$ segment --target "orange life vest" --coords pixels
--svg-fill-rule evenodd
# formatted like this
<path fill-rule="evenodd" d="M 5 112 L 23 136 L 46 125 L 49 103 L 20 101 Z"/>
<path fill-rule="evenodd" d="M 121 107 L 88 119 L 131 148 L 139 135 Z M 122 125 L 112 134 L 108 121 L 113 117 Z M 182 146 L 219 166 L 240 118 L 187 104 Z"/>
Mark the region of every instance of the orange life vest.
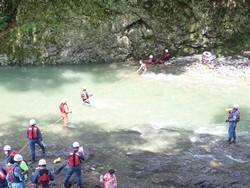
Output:
<path fill-rule="evenodd" d="M 31 139 L 37 139 L 38 137 L 38 128 L 35 126 L 30 126 L 28 129 L 28 138 Z"/>
<path fill-rule="evenodd" d="M 39 171 L 40 174 L 38 178 L 38 183 L 42 184 L 44 186 L 48 185 L 50 180 L 49 173 L 47 169 L 43 169 Z"/>
<path fill-rule="evenodd" d="M 68 165 L 72 167 L 77 167 L 75 166 L 79 167 L 81 165 L 81 161 L 79 152 L 74 153 L 76 152 L 71 152 L 69 156 Z"/>

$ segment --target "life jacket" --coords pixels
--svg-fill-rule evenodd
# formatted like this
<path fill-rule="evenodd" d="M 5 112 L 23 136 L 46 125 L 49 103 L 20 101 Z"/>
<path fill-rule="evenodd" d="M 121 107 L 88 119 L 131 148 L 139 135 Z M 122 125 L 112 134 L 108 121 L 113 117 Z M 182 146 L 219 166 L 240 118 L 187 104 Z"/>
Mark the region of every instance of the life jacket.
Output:
<path fill-rule="evenodd" d="M 9 178 L 9 181 L 12 183 L 20 183 L 21 182 L 19 178 L 20 177 L 15 176 L 14 172 L 16 168 L 16 167 L 12 165 L 13 166 L 10 166 L 8 174 Z"/>
<path fill-rule="evenodd" d="M 43 185 L 48 185 L 50 180 L 49 171 L 46 169 L 41 169 L 39 172 L 39 176 L 37 181 L 39 181 L 37 182 Z"/>
<path fill-rule="evenodd" d="M 12 150 L 7 158 L 7 163 L 14 164 L 15 161 L 14 160 L 15 153 L 16 154 L 18 153 L 14 150 Z"/>
<path fill-rule="evenodd" d="M 72 167 L 76 167 L 75 166 L 79 167 L 81 165 L 81 161 L 79 152 L 71 152 L 69 156 L 68 165 Z"/>
<path fill-rule="evenodd" d="M 111 175 L 110 173 L 106 173 L 103 178 L 103 182 L 104 188 L 117 188 L 117 180 L 115 174 Z"/>
<path fill-rule="evenodd" d="M 1 168 L 0 173 L 0 181 L 5 181 L 6 179 L 6 174 L 5 173 Z"/>
<path fill-rule="evenodd" d="M 30 126 L 28 129 L 28 138 L 31 139 L 37 139 L 38 137 L 38 128 L 35 126 Z"/>
<path fill-rule="evenodd" d="M 59 107 L 61 113 L 66 113 L 65 106 L 64 108 L 65 103 L 61 103 Z"/>

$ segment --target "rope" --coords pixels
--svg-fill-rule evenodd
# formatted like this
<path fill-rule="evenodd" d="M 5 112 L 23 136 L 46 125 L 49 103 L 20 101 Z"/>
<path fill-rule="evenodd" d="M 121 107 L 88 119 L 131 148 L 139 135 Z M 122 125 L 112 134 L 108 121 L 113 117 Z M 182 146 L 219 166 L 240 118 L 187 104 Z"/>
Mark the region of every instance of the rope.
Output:
<path fill-rule="evenodd" d="M 23 147 L 17 152 L 20 153 L 28 146 L 29 142 L 27 141 Z M 60 121 L 61 120 L 63 119 L 61 118 L 60 118 L 53 123 L 49 124 L 49 126 L 50 126 Z"/>

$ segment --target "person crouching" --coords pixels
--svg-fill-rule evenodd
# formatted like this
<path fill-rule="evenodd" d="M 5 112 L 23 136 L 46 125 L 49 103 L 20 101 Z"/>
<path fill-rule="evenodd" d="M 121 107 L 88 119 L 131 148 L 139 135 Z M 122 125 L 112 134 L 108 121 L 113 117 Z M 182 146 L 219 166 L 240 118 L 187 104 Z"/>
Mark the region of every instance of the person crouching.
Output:
<path fill-rule="evenodd" d="M 50 181 L 53 181 L 54 179 L 54 177 L 48 169 L 46 169 L 46 166 L 47 164 L 45 159 L 40 159 L 38 163 L 38 168 L 36 168 L 35 172 L 32 176 L 31 179 L 32 183 L 34 183 L 40 188 L 47 188 L 51 187 L 49 185 Z"/>

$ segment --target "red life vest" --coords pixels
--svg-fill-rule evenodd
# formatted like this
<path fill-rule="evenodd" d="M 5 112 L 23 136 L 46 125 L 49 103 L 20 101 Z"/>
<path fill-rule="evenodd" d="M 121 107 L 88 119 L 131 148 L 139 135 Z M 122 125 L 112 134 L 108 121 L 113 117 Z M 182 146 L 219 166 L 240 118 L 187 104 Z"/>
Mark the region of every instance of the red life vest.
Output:
<path fill-rule="evenodd" d="M 65 106 L 64 108 L 64 103 L 61 103 L 59 107 L 61 113 L 66 113 Z"/>
<path fill-rule="evenodd" d="M 15 183 L 13 182 L 17 183 L 21 182 L 19 178 L 20 177 L 15 176 L 14 172 L 16 167 L 13 165 L 11 165 L 8 172 L 9 179 L 11 183 Z"/>
<path fill-rule="evenodd" d="M 0 172 L 0 180 L 5 181 L 6 177 L 6 175 L 2 169 Z"/>
<path fill-rule="evenodd" d="M 40 174 L 38 178 L 38 183 L 42 184 L 43 186 L 48 185 L 50 180 L 49 173 L 47 169 L 43 169 L 39 171 Z"/>
<path fill-rule="evenodd" d="M 75 152 L 71 152 L 69 156 L 68 165 L 72 167 L 79 166 L 81 165 L 81 161 L 79 152 L 73 153 Z"/>
<path fill-rule="evenodd" d="M 30 126 L 28 129 L 28 138 L 31 139 L 37 139 L 38 137 L 38 128 L 35 126 Z"/>

